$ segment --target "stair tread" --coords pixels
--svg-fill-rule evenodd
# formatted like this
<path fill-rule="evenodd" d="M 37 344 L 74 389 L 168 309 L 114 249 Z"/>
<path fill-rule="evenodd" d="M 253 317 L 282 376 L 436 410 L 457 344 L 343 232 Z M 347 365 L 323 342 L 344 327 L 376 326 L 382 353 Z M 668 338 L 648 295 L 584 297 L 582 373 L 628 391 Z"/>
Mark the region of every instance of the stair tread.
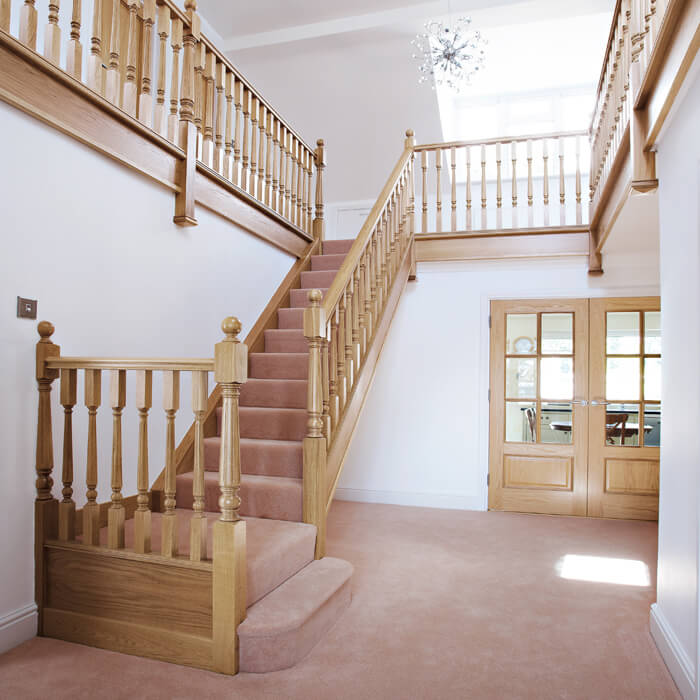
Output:
<path fill-rule="evenodd" d="M 240 437 L 240 445 L 254 444 L 257 445 L 281 446 L 279 447 L 287 446 L 296 448 L 303 443 L 303 441 L 287 440 L 279 440 L 263 438 L 246 438 Z M 212 436 L 204 439 L 206 443 L 212 443 L 220 444 L 221 438 L 220 436 Z"/>
<path fill-rule="evenodd" d="M 248 610 L 246 620 L 238 627 L 239 637 L 264 636 L 283 633 L 297 628 L 312 616 L 337 591 L 350 579 L 353 573 L 353 566 L 347 561 L 331 557 L 327 557 L 310 563 L 271 592 Z"/>

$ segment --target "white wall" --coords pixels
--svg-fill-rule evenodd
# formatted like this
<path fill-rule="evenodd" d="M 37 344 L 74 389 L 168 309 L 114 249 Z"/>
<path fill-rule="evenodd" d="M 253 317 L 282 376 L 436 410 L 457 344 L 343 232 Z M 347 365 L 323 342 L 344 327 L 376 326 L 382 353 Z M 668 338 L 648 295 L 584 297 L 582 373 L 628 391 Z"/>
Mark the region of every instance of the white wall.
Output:
<path fill-rule="evenodd" d="M 698 211 L 700 190 L 700 142 L 697 126 L 700 109 L 700 62 L 695 60 L 695 80 L 687 79 L 685 98 L 678 108 L 658 145 L 657 172 L 659 183 L 663 364 L 662 404 L 664 417 L 662 431 L 657 602 L 652 609 L 652 632 L 684 698 L 695 697 L 698 626 L 697 590 L 698 586 L 698 470 L 700 463 L 700 402 L 700 366 L 697 361 L 700 344 L 700 220 Z"/>
<path fill-rule="evenodd" d="M 347 458 L 337 494 L 340 499 L 466 509 L 485 509 L 487 504 L 488 440 L 488 370 L 489 340 L 488 317 L 491 298 L 584 297 L 658 294 L 658 261 L 655 255 L 637 256 L 606 256 L 604 276 L 591 278 L 587 273 L 587 261 L 582 258 L 418 264 L 418 282 L 410 283 L 401 300 L 378 365 L 377 372 Z"/>
<path fill-rule="evenodd" d="M 66 355 L 106 355 L 212 357 L 214 343 L 221 339 L 220 321 L 232 313 L 241 319 L 245 336 L 292 264 L 293 258 L 199 207 L 197 228 L 180 228 L 173 225 L 174 199 L 172 193 L 0 102 L 0 128 L 6 134 L 0 166 L 0 203 L 3 211 L 0 293 L 0 440 L 5 454 L 2 465 L 3 526 L 0 532 L 0 561 L 5 562 L 0 580 L 0 652 L 32 635 L 35 627 L 33 579 L 33 514 L 37 392 L 34 377 L 34 347 L 37 340 L 36 322 L 15 317 L 17 295 L 38 299 L 38 316 L 56 324 L 55 341 Z M 104 376 L 99 425 L 99 501 L 109 500 L 109 454 L 111 435 L 108 376 Z M 137 424 L 133 404 L 133 382 L 127 384 L 129 408 L 124 416 L 124 495 L 135 494 L 135 443 Z M 164 435 L 161 383 L 155 376 L 150 426 L 152 479 L 163 469 Z M 76 501 L 84 502 L 86 410 L 80 406 L 75 413 Z M 56 381 L 54 391 L 55 493 L 59 495 L 62 418 Z M 177 439 L 191 423 L 189 382 L 183 377 Z M 79 403 L 84 399 L 79 385 Z"/>

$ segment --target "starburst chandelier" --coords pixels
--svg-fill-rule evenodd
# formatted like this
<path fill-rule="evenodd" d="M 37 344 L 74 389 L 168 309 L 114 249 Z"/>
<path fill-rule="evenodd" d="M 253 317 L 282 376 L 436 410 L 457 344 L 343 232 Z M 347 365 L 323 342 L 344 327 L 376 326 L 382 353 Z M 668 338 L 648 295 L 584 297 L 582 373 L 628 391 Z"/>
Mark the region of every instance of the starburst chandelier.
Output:
<path fill-rule="evenodd" d="M 485 56 L 484 47 L 487 43 L 479 31 L 471 28 L 471 18 L 461 17 L 454 22 L 450 20 L 448 24 L 435 20 L 428 21 L 424 26 L 425 31 L 417 36 L 411 43 L 416 49 L 412 57 L 420 61 L 419 69 L 420 73 L 419 83 L 431 82 L 433 89 L 438 85 L 444 85 L 457 92 L 463 87 L 469 85 L 471 77 L 483 67 Z"/>

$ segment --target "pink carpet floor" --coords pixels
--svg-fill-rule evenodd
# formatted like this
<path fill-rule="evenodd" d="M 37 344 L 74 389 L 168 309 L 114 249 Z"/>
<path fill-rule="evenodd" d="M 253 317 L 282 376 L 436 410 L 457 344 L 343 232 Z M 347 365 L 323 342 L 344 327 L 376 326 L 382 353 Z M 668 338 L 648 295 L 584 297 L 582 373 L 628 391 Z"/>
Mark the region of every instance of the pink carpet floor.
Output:
<path fill-rule="evenodd" d="M 649 607 L 656 597 L 653 586 L 584 581 L 560 576 L 558 565 L 566 554 L 600 558 L 604 577 L 608 558 L 642 561 L 648 566 L 651 582 L 655 581 L 657 527 L 654 523 L 426 509 L 335 502 L 331 511 L 328 530 L 328 554 L 350 561 L 355 567 L 352 604 L 331 630 L 301 663 L 288 670 L 263 675 L 241 674 L 235 678 L 37 637 L 0 657 L 0 696 L 4 699 L 160 698 L 307 699 L 512 699 L 660 700 L 680 697 L 648 632 Z"/>

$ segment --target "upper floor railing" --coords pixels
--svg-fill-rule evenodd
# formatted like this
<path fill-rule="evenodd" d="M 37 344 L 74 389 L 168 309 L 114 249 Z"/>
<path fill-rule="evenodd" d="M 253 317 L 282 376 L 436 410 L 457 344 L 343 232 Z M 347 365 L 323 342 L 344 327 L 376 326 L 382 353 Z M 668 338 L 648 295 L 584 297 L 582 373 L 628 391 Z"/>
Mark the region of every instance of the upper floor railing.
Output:
<path fill-rule="evenodd" d="M 587 149 L 587 131 L 574 131 L 537 135 L 420 145 L 414 148 L 420 173 L 416 180 L 416 230 L 421 233 L 491 231 L 573 226 L 587 224 L 587 211 L 582 199 L 587 173 L 582 167 L 582 148 Z M 583 163 L 587 163 L 587 154 L 583 152 Z"/>
<path fill-rule="evenodd" d="M 58 0 L 49 0 L 47 18 L 39 18 L 34 0 L 0 0 L 0 29 L 13 36 L 120 109 L 186 152 L 176 214 L 178 224 L 195 224 L 193 195 L 190 188 L 197 167 L 212 171 L 299 230 L 312 235 L 315 152 L 201 31 L 195 0 L 186 0 L 184 12 L 170 0 L 74 0 L 69 12 L 62 12 Z"/>

